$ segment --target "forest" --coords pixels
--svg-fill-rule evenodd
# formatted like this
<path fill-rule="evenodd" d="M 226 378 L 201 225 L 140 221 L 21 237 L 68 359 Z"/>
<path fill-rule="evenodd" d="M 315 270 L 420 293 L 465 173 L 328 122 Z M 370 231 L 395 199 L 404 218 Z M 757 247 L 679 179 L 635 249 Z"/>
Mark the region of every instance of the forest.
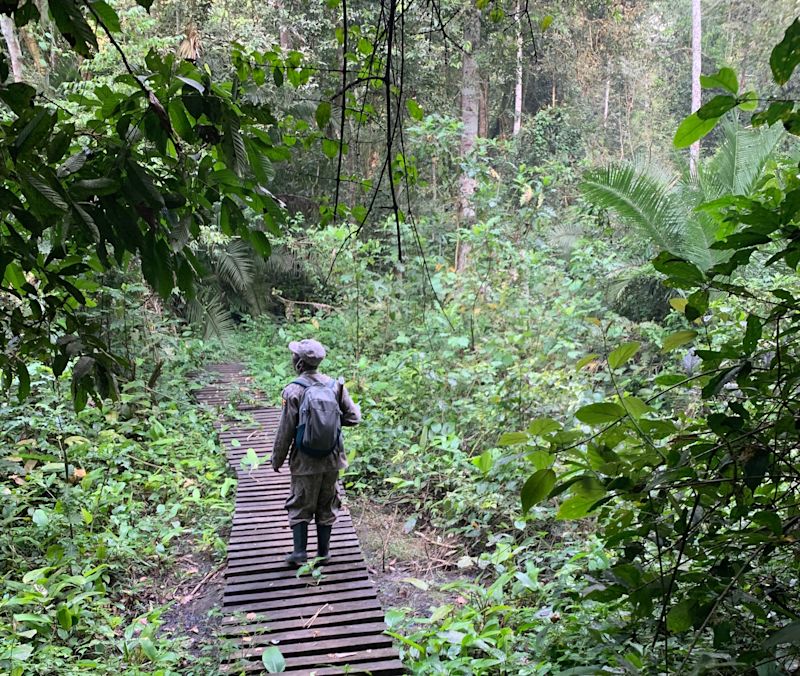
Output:
<path fill-rule="evenodd" d="M 313 338 L 328 350 L 320 370 L 343 381 L 362 413 L 362 424 L 344 432 L 347 463 L 340 480 L 392 647 L 408 674 L 701 674 L 774 676 L 800 674 L 800 322 L 800 74 L 800 12 L 792 0 L 262 0 L 1 0 L 0 5 L 0 590 L 0 675 L 279 673 L 293 668 L 281 641 L 227 637 L 222 589 L 240 477 L 270 466 L 265 453 L 247 449 L 238 475 L 228 467 L 216 410 L 196 401 L 213 364 L 243 363 L 251 389 L 274 407 L 295 375 L 288 343 Z M 338 575 L 311 563 L 296 574 L 310 588 Z M 337 652 L 338 667 L 301 673 L 368 673 Z M 247 421 L 245 391 L 221 413 Z"/>

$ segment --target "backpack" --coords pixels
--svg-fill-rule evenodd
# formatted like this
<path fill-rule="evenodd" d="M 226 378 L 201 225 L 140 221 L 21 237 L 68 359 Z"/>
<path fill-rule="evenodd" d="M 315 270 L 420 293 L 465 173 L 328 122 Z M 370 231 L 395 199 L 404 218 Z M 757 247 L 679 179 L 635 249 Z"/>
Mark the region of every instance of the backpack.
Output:
<path fill-rule="evenodd" d="M 337 379 L 327 384 L 314 382 L 307 382 L 299 379 L 292 382 L 304 388 L 304 393 L 300 404 L 298 425 L 295 437 L 295 445 L 298 450 L 312 457 L 319 458 L 327 457 L 337 449 L 341 434 L 341 405 L 336 391 Z"/>

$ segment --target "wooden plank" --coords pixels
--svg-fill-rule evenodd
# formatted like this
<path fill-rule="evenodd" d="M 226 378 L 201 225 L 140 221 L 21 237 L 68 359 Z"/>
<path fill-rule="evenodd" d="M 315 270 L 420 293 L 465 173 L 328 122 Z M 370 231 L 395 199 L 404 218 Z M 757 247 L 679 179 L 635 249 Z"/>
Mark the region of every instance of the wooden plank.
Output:
<path fill-rule="evenodd" d="M 259 656 L 266 645 L 278 645 L 286 658 L 286 673 L 321 674 L 366 673 L 392 675 L 407 673 L 385 631 L 383 617 L 348 510 L 342 508 L 331 538 L 331 561 L 323 567 L 321 580 L 316 581 L 309 575 L 298 577 L 283 561 L 293 542 L 284 505 L 292 486 L 289 471 L 274 473 L 268 462 L 281 414 L 280 409 L 257 403 L 265 396 L 255 388 L 242 363 L 232 363 L 209 367 L 216 380 L 193 390 L 197 401 L 218 409 L 227 406 L 232 395 L 244 400 L 236 406 L 243 413 L 232 419 L 219 419 L 215 425 L 220 444 L 238 480 L 222 603 L 226 615 L 219 633 L 234 640 L 240 649 L 229 658 L 227 671 L 265 672 Z M 308 549 L 311 556 L 316 551 L 316 533 L 313 524 L 309 529 Z M 253 469 L 243 462 L 251 448 L 261 464 Z"/>

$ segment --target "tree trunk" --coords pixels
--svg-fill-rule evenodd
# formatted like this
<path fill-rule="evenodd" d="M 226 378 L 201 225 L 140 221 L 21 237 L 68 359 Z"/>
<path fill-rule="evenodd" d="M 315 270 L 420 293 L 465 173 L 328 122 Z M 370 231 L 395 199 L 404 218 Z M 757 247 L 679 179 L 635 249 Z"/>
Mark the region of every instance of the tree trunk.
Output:
<path fill-rule="evenodd" d="M 700 79 L 702 64 L 702 51 L 701 47 L 702 37 L 702 21 L 701 0 L 692 0 L 692 31 L 691 108 L 693 113 L 701 107 L 701 96 Z M 700 157 L 700 140 L 690 146 L 690 173 L 693 177 L 697 175 L 697 168 Z"/>
<path fill-rule="evenodd" d="M 469 9 L 465 17 L 464 40 L 466 48 L 462 58 L 461 115 L 463 126 L 460 145 L 460 154 L 463 162 L 472 151 L 478 136 L 480 112 L 481 83 L 475 56 L 479 47 L 481 27 L 479 10 Z M 472 200 L 476 185 L 476 179 L 464 172 L 459 179 L 459 226 L 468 227 L 474 223 L 476 215 Z M 460 272 L 466 269 L 469 260 L 470 248 L 469 243 L 459 240 L 456 253 L 456 270 Z"/>
<path fill-rule="evenodd" d="M 292 47 L 292 40 L 287 25 L 287 15 L 285 9 L 283 0 L 276 0 L 275 6 L 278 11 L 279 20 L 280 24 L 279 29 L 279 44 L 283 50 L 290 50 Z"/>
<path fill-rule="evenodd" d="M 610 96 L 611 80 L 609 76 L 606 81 L 604 100 L 603 117 L 603 127 L 606 128 L 608 120 L 609 112 L 609 100 Z"/>
<path fill-rule="evenodd" d="M 482 79 L 480 83 L 479 124 L 478 132 L 478 136 L 482 138 L 489 138 L 489 83 L 488 79 Z"/>
<path fill-rule="evenodd" d="M 523 42 L 521 20 L 521 5 L 520 0 L 517 0 L 516 11 L 517 11 L 516 26 L 517 33 L 516 40 L 517 51 L 516 56 L 516 79 L 515 88 L 514 111 L 513 136 L 517 136 L 521 128 L 523 99 Z"/>
<path fill-rule="evenodd" d="M 21 82 L 23 79 L 23 74 L 22 55 L 13 20 L 8 16 L 4 15 L 0 15 L 0 28 L 6 43 L 12 70 L 13 78 L 15 82 Z"/>

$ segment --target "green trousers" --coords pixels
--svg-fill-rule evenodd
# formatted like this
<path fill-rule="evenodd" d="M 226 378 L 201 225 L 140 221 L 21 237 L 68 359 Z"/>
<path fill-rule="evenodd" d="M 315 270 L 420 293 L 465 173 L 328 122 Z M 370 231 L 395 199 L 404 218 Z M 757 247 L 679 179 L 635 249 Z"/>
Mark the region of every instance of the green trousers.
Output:
<path fill-rule="evenodd" d="M 291 476 L 291 490 L 290 495 L 285 504 L 288 514 L 291 527 L 304 522 L 309 523 L 313 521 L 321 525 L 331 525 L 335 522 L 340 503 L 338 488 L 339 470 L 316 474 Z"/>

